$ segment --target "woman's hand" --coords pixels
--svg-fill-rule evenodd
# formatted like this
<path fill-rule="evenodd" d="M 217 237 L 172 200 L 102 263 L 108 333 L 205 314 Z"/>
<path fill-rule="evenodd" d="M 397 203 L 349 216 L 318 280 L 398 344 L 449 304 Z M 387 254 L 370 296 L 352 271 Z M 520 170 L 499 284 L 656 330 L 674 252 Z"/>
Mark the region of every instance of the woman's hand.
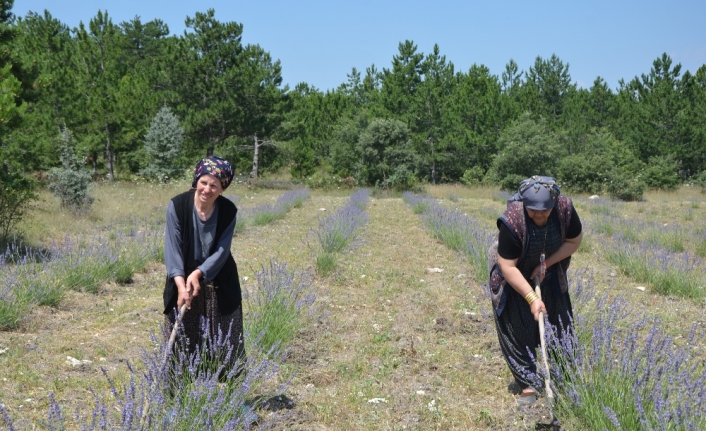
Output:
<path fill-rule="evenodd" d="M 200 281 L 199 281 L 203 274 L 198 268 L 190 274 L 186 280 L 181 276 L 174 277 L 174 280 L 177 286 L 178 293 L 177 304 L 177 309 L 181 309 L 182 304 L 187 304 L 187 309 L 191 309 L 191 302 L 193 297 L 197 296 L 200 290 Z"/>
<path fill-rule="evenodd" d="M 177 310 L 181 309 L 182 305 L 186 304 L 189 310 L 191 306 L 191 301 L 192 297 L 187 289 L 185 280 L 183 276 L 175 276 L 174 280 L 177 287 L 177 291 L 178 295 L 177 300 Z"/>
<path fill-rule="evenodd" d="M 547 313 L 546 308 L 544 302 L 540 299 L 535 299 L 530 306 L 531 313 L 533 314 L 535 321 L 539 321 L 539 312 L 544 313 L 545 316 Z"/>
<path fill-rule="evenodd" d="M 186 281 L 186 288 L 192 297 L 198 296 L 200 289 L 200 279 L 204 276 L 200 269 L 196 269 L 189 275 Z M 189 302 L 189 309 L 190 307 L 190 300 Z"/>
<path fill-rule="evenodd" d="M 530 276 L 531 281 L 532 280 L 539 279 L 539 284 L 541 284 L 544 279 L 546 274 L 546 270 L 542 272 L 541 268 L 542 264 L 541 263 L 535 267 Z"/>

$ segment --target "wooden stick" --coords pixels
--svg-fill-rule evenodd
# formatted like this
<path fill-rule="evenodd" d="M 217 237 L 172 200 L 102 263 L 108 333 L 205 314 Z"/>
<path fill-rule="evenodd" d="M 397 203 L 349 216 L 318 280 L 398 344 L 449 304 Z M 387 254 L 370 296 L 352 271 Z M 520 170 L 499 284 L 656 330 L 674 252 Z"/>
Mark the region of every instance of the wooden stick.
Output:
<path fill-rule="evenodd" d="M 186 303 L 184 303 L 179 311 L 174 323 L 173 328 L 164 353 L 163 362 L 162 366 L 165 366 L 168 358 L 173 348 L 178 330 L 178 327 L 182 320 L 187 308 Z"/>
<path fill-rule="evenodd" d="M 166 368 L 167 361 L 173 349 L 176 337 L 178 331 L 178 327 L 182 320 L 183 316 L 187 309 L 186 302 L 180 309 L 177 315 L 163 356 L 162 369 Z M 146 423 L 150 408 L 149 390 L 144 392 L 145 403 L 140 420 L 140 429 L 146 429 Z"/>
<path fill-rule="evenodd" d="M 545 332 L 544 313 L 540 312 L 539 315 L 539 319 L 540 341 L 543 359 L 543 363 L 546 371 L 545 384 L 547 396 L 551 401 L 553 398 L 553 392 L 550 385 L 550 370 L 547 357 L 545 337 Z M 541 301 L 542 299 L 541 290 L 540 288 L 539 277 L 535 277 L 535 292 Z"/>

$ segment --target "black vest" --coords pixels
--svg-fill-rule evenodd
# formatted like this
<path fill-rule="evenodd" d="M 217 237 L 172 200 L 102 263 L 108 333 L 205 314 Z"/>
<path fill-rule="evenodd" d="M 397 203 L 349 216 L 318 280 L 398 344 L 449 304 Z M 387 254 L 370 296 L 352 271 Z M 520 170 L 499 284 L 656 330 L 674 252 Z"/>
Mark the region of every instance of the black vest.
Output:
<path fill-rule="evenodd" d="M 223 315 L 230 314 L 242 305 L 242 298 L 237 267 L 230 251 L 222 268 L 213 280 L 216 290 L 219 312 Z M 184 262 L 188 262 L 193 250 L 193 219 L 195 190 L 191 190 L 178 195 L 172 199 L 181 230 L 182 238 L 182 257 Z M 223 196 L 219 196 L 216 201 L 218 205 L 218 216 L 216 228 L 216 233 L 209 255 L 214 252 L 226 228 L 236 217 L 237 209 L 233 203 Z M 176 307 L 178 296 L 176 284 L 173 278 L 167 278 L 163 295 L 164 303 L 164 314 L 168 313 Z M 196 268 L 185 268 L 185 279 Z"/>

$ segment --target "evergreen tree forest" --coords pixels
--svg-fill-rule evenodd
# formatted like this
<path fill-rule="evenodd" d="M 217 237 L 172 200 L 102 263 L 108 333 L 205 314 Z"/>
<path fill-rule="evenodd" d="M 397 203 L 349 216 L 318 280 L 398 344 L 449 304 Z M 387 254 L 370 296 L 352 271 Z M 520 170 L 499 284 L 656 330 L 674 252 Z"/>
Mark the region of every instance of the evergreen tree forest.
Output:
<path fill-rule="evenodd" d="M 558 57 L 538 58 L 524 70 L 511 58 L 499 75 L 476 63 L 467 70 L 457 70 L 436 45 L 430 53 L 421 53 L 413 41 L 401 41 L 389 65 L 367 67 L 364 72 L 353 68 L 338 88 L 324 92 L 304 82 L 292 88 L 282 85 L 282 65 L 261 46 L 242 44 L 243 24 L 219 21 L 213 9 L 186 17 L 186 32 L 174 36 L 161 20 L 116 22 L 103 10 L 76 28 L 69 28 L 46 11 L 21 17 L 12 15 L 13 0 L 0 0 L 0 161 L 3 190 L 32 188 L 26 177 L 61 166 L 61 136 L 65 129 L 73 135 L 74 153 L 82 159 L 95 180 L 109 181 L 142 177 L 162 181 L 177 175 L 173 172 L 150 175 L 161 162 L 155 142 L 164 142 L 164 156 L 185 175 L 199 157 L 215 154 L 233 161 L 239 174 L 254 176 L 275 172 L 290 172 L 294 179 L 324 186 L 334 181 L 360 186 L 402 189 L 425 183 L 455 182 L 491 184 L 512 190 L 520 178 L 539 173 L 556 176 L 565 189 L 590 193 L 609 193 L 621 199 L 638 199 L 646 188 L 673 189 L 685 183 L 706 183 L 706 64 L 693 73 L 685 71 L 666 54 L 659 54 L 641 76 L 623 79 L 614 90 L 599 76 L 590 88 L 579 88 L 571 79 L 569 64 Z M 157 137 L 153 123 L 169 112 L 174 117 L 158 129 L 178 140 Z"/>

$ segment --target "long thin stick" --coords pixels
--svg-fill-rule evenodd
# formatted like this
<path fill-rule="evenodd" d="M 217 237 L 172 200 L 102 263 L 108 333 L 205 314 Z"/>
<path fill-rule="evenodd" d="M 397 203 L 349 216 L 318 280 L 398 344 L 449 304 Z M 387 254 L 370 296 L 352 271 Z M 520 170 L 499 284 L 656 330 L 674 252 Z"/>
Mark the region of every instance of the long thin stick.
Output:
<path fill-rule="evenodd" d="M 172 351 L 175 341 L 178 330 L 178 327 L 182 320 L 183 316 L 186 311 L 186 303 L 184 303 L 179 311 L 174 323 L 164 354 L 162 366 L 166 366 L 167 359 Z"/>
<path fill-rule="evenodd" d="M 169 356 L 172 352 L 179 326 L 183 318 L 184 313 L 186 312 L 187 306 L 185 302 L 180 309 L 176 317 L 164 354 L 162 364 L 162 370 L 166 366 Z M 144 406 L 140 421 L 140 429 L 145 429 L 146 422 L 150 407 L 150 400 L 148 396 L 148 391 L 145 391 L 145 406 Z"/>
<path fill-rule="evenodd" d="M 545 332 L 544 313 L 540 312 L 539 314 L 539 318 L 540 340 L 543 359 L 544 366 L 546 371 L 545 385 L 547 396 L 551 402 L 554 398 L 550 383 L 550 370 L 547 357 L 545 337 Z M 539 280 L 539 277 L 535 277 L 535 292 L 541 301 L 542 298 Z"/>

